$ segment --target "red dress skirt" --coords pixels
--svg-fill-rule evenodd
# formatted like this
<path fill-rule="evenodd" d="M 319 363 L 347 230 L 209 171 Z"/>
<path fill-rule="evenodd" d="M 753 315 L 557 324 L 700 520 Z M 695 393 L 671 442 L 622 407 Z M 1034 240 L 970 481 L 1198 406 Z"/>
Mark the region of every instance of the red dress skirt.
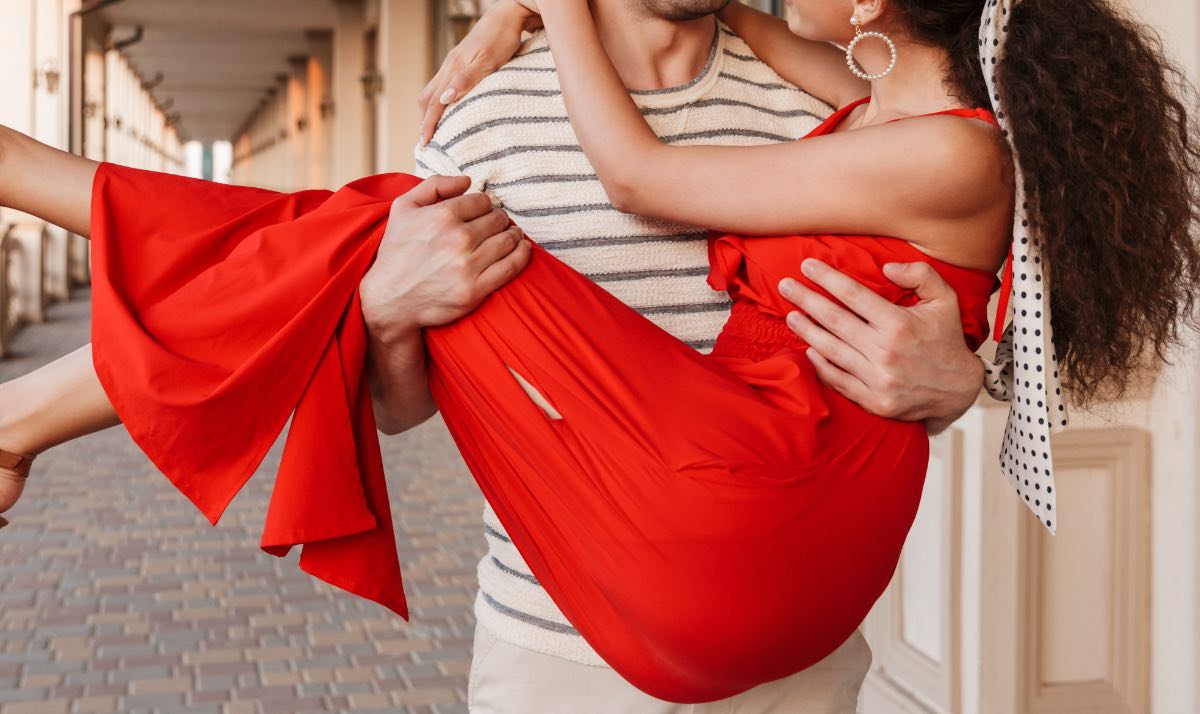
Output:
<path fill-rule="evenodd" d="M 744 237 L 712 234 L 709 283 L 734 295 L 733 313 L 710 356 L 695 351 L 535 244 L 528 268 L 469 315 L 449 325 L 425 330 L 432 394 L 468 467 L 537 580 L 596 652 L 631 684 L 659 699 L 688 703 L 725 698 L 807 667 L 833 652 L 856 629 L 891 578 L 920 498 L 929 453 L 924 425 L 874 417 L 822 384 L 783 317 L 791 309 L 774 287 L 806 257 L 820 257 L 901 306 L 917 299 L 884 278 L 879 267 L 889 261 L 927 260 L 958 291 L 965 339 L 973 348 L 983 341 L 995 275 L 944 264 L 893 238 L 837 236 Z M 214 524 L 292 417 L 261 546 L 277 556 L 302 543 L 302 569 L 408 617 L 364 365 L 367 343 L 356 288 L 374 258 L 393 198 L 420 183 L 416 177 L 393 173 L 360 180 L 340 190 L 288 194 L 212 183 L 103 164 L 93 194 L 93 351 L 97 375 L 135 442 Z M 524 392 L 507 368 L 524 375 L 564 418 L 551 420 Z"/>

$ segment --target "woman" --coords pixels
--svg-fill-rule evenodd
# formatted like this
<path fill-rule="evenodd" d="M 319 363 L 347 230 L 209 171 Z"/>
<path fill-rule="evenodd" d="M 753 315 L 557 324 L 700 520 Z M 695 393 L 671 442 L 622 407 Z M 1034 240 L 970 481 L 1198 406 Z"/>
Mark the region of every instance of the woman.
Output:
<path fill-rule="evenodd" d="M 851 633 L 889 581 L 919 500 L 929 445 L 922 426 L 876 418 L 821 385 L 784 317 L 774 285 L 804 258 L 820 255 L 899 304 L 914 299 L 881 277 L 880 265 L 896 259 L 925 259 L 958 291 L 966 340 L 978 347 L 987 331 L 986 306 L 1008 244 L 1014 213 L 1013 171 L 991 102 L 1006 106 L 1024 173 L 1014 192 L 1042 243 L 1053 287 L 1055 346 L 1067 381 L 1082 401 L 1104 389 L 1119 393 L 1146 347 L 1161 352 L 1177 337 L 1177 317 L 1191 317 L 1200 259 L 1192 238 L 1198 149 L 1171 81 L 1176 75 L 1141 29 L 1095 0 L 1060 8 L 1053 0 L 1029 0 L 1013 8 L 996 0 L 846 0 L 799 2 L 791 28 L 809 42 L 850 40 L 861 27 L 881 28 L 898 46 L 896 66 L 862 43 L 852 70 L 876 73 L 869 97 L 829 96 L 842 108 L 804 140 L 770 147 L 667 147 L 650 134 L 607 61 L 583 0 L 545 0 L 540 4 L 575 129 L 615 204 L 637 213 L 712 226 L 710 283 L 735 297 L 734 312 L 711 355 L 699 355 L 537 247 L 525 271 L 465 319 L 426 332 L 431 390 L 465 460 L 534 574 L 596 651 L 632 684 L 661 699 L 691 703 L 722 698 L 797 671 L 827 655 Z M 303 542 L 306 570 L 403 612 L 382 538 L 391 538 L 361 365 L 363 350 L 353 281 L 369 264 L 391 196 L 414 186 L 410 176 L 367 178 L 336 193 L 273 194 L 103 166 L 93 172 L 91 223 L 96 261 L 94 374 L 77 360 L 54 375 L 80 387 L 53 411 L 80 416 L 43 443 L 121 418 L 143 449 L 214 521 L 295 406 L 293 424 L 263 542 L 274 553 Z M 296 265 L 277 259 L 277 249 L 311 238 Z M 69 201 L 82 224 L 88 194 L 76 191 Z M 361 483 L 343 478 L 344 462 L 367 475 Z M 1105 91 L 1124 97 L 1115 108 L 1095 97 Z M 19 455 L 21 446 L 0 433 L 0 446 Z M 1010 59 L 991 55 L 1011 37 Z M 778 573 L 778 557 L 791 558 L 792 572 Z M 331 428 L 354 421 L 348 440 Z M 242 296 L 254 277 L 253 305 Z"/>

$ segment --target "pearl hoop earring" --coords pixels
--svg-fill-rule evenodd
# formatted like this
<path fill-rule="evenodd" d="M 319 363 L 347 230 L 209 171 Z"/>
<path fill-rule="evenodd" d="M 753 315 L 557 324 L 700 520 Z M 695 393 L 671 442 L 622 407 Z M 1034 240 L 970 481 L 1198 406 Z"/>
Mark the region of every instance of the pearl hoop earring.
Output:
<path fill-rule="evenodd" d="M 892 39 L 885 34 L 874 31 L 863 32 L 857 15 L 851 18 L 850 22 L 855 27 L 856 33 L 855 37 L 846 48 L 846 55 L 847 65 L 851 72 L 858 77 L 865 80 L 875 80 L 884 77 L 894 69 L 897 61 L 897 49 Z M 883 72 L 876 74 L 867 74 L 854 58 L 853 53 L 854 49 L 861 40 L 868 37 L 877 37 L 886 43 L 890 50 L 891 59 L 889 65 Z"/>

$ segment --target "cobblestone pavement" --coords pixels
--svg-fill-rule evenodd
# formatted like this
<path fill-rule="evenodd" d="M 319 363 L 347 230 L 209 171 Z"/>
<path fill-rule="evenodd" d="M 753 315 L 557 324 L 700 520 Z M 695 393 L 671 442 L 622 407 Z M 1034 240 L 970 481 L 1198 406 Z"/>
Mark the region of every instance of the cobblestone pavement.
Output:
<path fill-rule="evenodd" d="M 279 560 L 258 550 L 259 537 L 281 445 L 276 446 L 215 528 L 141 455 L 122 429 L 110 429 L 40 455 L 24 497 L 9 514 L 12 524 L 0 532 L 0 714 L 99 712 L 211 712 L 215 714 L 327 711 L 437 713 L 463 712 L 474 625 L 475 564 L 485 549 L 480 517 L 483 500 L 438 417 L 419 428 L 383 442 L 411 617 L 408 623 L 378 605 L 339 592 L 297 569 L 297 552 Z M 48 324 L 28 327 L 18 336 L 15 357 L 0 363 L 0 381 L 25 373 L 88 342 L 88 292 L 80 291 L 71 302 L 52 307 Z"/>

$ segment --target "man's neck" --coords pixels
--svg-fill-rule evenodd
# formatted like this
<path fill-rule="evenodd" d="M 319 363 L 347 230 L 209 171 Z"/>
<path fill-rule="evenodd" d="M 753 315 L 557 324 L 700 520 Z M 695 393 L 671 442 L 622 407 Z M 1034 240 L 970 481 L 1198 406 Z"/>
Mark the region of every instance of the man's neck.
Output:
<path fill-rule="evenodd" d="M 644 10 L 638 0 L 592 0 L 591 5 L 601 41 L 626 87 L 633 90 L 650 90 L 674 87 L 690 82 L 703 70 L 711 51 L 716 21 L 715 16 L 705 16 L 694 20 L 672 21 L 654 16 Z"/>

